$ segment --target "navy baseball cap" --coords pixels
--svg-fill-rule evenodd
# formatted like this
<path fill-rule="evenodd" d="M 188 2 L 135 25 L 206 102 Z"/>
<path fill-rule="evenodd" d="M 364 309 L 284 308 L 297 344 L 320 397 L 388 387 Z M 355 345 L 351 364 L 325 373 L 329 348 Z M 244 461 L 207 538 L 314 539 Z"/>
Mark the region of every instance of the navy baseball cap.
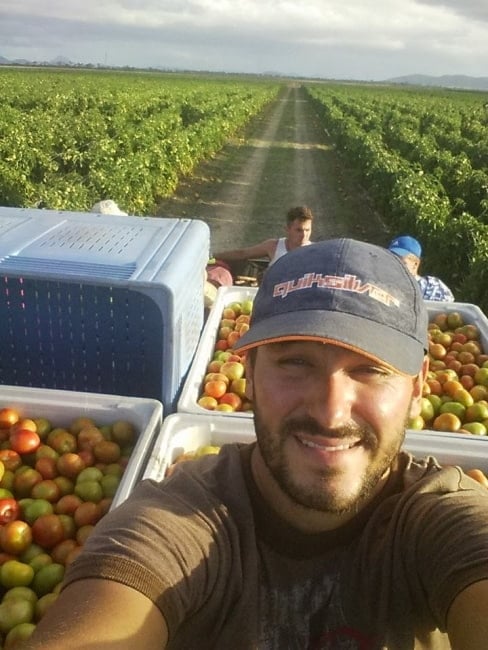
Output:
<path fill-rule="evenodd" d="M 316 341 L 338 345 L 377 360 L 404 374 L 414 375 L 419 373 L 427 347 L 428 314 L 416 280 L 400 259 L 383 247 L 351 239 L 342 238 L 323 241 L 295 249 L 279 259 L 267 269 L 254 299 L 250 328 L 237 342 L 234 350 L 239 354 L 263 344 L 295 340 Z"/>
<path fill-rule="evenodd" d="M 393 239 L 387 248 L 396 255 L 402 257 L 409 255 L 413 255 L 421 259 L 422 252 L 422 248 L 418 240 L 408 235 L 400 236 Z"/>

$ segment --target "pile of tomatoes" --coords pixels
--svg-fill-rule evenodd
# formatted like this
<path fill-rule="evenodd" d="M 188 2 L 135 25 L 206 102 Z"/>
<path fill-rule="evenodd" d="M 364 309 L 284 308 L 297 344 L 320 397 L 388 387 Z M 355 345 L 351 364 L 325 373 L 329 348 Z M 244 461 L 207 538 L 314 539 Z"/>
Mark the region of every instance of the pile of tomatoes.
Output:
<path fill-rule="evenodd" d="M 475 323 L 466 323 L 462 314 L 457 311 L 439 313 L 432 317 L 429 327 L 429 371 L 423 386 L 423 395 L 420 415 L 410 423 L 411 428 L 474 434 L 484 436 L 488 435 L 488 354 L 482 344 L 480 328 Z"/>
<path fill-rule="evenodd" d="M 25 417 L 15 408 L 5 406 L 0 409 L 0 647 L 4 650 L 15 647 L 30 636 L 35 626 L 58 595 L 66 567 L 75 559 L 96 524 L 110 508 L 137 438 L 136 428 L 130 422 L 120 420 L 99 427 L 92 418 L 84 416 L 73 419 L 69 426 L 55 426 L 47 418 Z"/>
<path fill-rule="evenodd" d="M 224 307 L 218 327 L 212 356 L 206 367 L 197 403 L 201 407 L 207 410 L 227 413 L 249 411 L 253 408 L 246 394 L 245 363 L 245 357 L 235 353 L 234 348 L 242 335 L 249 329 L 252 300 L 243 300 L 230 303 Z"/>

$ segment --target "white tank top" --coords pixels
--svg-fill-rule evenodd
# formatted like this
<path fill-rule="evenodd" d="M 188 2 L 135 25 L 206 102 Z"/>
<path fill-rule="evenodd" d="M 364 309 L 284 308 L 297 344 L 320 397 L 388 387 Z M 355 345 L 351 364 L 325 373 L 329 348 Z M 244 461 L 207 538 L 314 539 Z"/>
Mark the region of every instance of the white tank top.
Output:
<path fill-rule="evenodd" d="M 273 258 L 269 262 L 268 266 L 270 266 L 278 259 L 284 255 L 288 252 L 286 245 L 286 239 L 285 237 L 279 238 L 277 244 Z M 313 242 L 309 241 L 303 245 L 308 245 Z"/>
<path fill-rule="evenodd" d="M 273 258 L 270 260 L 269 265 L 270 266 L 278 259 L 284 255 L 288 252 L 286 245 L 286 239 L 284 236 L 283 238 L 279 238 L 277 244 Z"/>

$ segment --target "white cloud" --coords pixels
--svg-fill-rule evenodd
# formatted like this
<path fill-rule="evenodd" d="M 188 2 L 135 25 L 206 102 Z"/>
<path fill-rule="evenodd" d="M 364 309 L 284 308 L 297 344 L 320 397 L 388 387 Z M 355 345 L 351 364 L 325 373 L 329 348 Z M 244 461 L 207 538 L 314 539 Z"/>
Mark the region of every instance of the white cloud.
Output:
<path fill-rule="evenodd" d="M 402 74 L 421 72 L 428 74 L 464 73 L 479 76 L 487 74 L 483 62 L 488 59 L 488 5 L 485 0 L 468 0 L 462 5 L 456 0 L 350 0 L 346 3 L 338 0 L 239 0 L 113 0 L 107 3 L 96 0 L 2 0 L 0 11 L 0 55 L 10 58 L 32 58 L 46 61 L 60 54 L 78 62 L 108 63 L 115 65 L 185 67 L 183 68 L 253 72 L 273 71 L 311 76 L 381 79 Z"/>

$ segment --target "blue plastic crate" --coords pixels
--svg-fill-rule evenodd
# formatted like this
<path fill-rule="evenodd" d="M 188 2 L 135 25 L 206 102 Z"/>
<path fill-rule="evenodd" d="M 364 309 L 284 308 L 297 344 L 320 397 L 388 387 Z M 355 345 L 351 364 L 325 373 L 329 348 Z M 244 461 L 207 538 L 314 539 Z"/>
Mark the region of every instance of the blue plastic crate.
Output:
<path fill-rule="evenodd" d="M 209 254 L 210 230 L 202 220 L 188 219 L 118 216 L 28 209 L 0 208 L 0 380 L 2 384 L 71 390 L 151 398 L 161 401 L 167 413 L 174 411 L 179 392 L 197 346 L 204 320 L 204 273 Z"/>

